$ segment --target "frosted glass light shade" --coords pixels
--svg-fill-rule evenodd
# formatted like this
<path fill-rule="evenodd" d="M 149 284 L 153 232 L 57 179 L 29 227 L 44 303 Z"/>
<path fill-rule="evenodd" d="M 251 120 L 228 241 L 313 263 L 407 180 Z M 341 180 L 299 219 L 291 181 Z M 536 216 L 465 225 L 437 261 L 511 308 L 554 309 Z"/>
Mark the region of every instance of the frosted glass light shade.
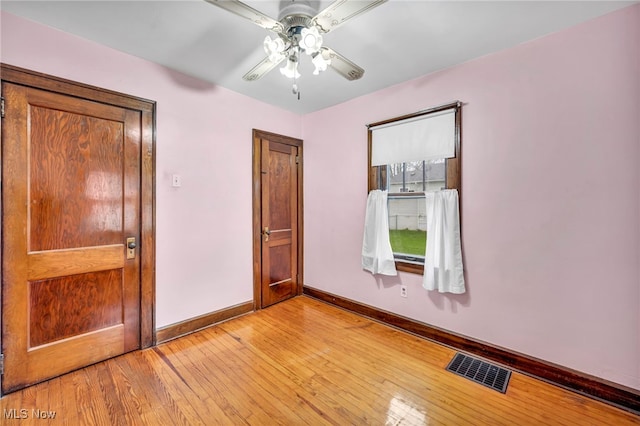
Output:
<path fill-rule="evenodd" d="M 319 51 L 322 46 L 323 40 L 322 36 L 319 33 L 318 29 L 315 26 L 310 28 L 303 28 L 301 31 L 301 37 L 299 43 L 300 48 L 304 50 L 307 55 L 311 55 Z"/>
<path fill-rule="evenodd" d="M 297 61 L 295 61 L 290 58 L 289 60 L 288 58 L 286 65 L 281 68 L 280 67 L 280 71 L 285 77 L 293 79 L 297 79 L 301 76 L 297 69 Z"/>
<path fill-rule="evenodd" d="M 263 45 L 265 52 L 268 56 L 270 61 L 275 63 L 279 62 L 282 58 L 286 47 L 284 41 L 280 38 L 271 39 L 269 36 L 266 36 Z"/>
<path fill-rule="evenodd" d="M 331 60 L 329 59 L 324 59 L 323 55 L 320 53 L 316 53 L 312 58 L 312 63 L 314 64 L 315 68 L 313 72 L 314 75 L 318 75 L 321 71 L 325 71 L 330 63 L 331 65 Z"/>

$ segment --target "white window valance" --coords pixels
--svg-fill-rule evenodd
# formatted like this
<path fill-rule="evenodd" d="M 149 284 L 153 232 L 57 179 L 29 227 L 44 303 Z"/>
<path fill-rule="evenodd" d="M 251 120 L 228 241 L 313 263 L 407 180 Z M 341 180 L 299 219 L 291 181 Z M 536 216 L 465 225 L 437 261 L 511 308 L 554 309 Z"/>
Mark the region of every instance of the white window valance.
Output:
<path fill-rule="evenodd" d="M 455 143 L 456 139 L 455 118 L 457 107 L 442 110 L 388 123 L 370 127 L 371 133 L 371 165 L 375 166 L 415 161 L 430 160 L 455 157 Z"/>

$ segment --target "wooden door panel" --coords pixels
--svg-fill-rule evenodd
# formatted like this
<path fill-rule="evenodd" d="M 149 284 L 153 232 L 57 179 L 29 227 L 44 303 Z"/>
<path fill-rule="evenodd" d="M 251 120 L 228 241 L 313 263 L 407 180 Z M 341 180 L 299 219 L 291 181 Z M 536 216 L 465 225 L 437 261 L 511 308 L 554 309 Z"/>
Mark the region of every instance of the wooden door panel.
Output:
<path fill-rule="evenodd" d="M 140 256 L 127 260 L 125 242 L 128 237 L 140 238 L 140 112 L 36 89 L 6 83 L 3 87 L 8 117 L 3 130 L 3 215 L 3 343 L 5 355 L 5 376 L 2 384 L 5 391 L 16 389 L 140 347 Z"/>
<path fill-rule="evenodd" d="M 123 196 L 124 164 L 123 156 L 124 134 L 124 110 L 116 117 L 96 117 L 83 115 L 75 112 L 56 110 L 44 105 L 42 96 L 31 96 L 29 102 L 39 104 L 30 107 L 29 166 L 29 221 L 29 251 L 39 251 L 122 243 L 123 221 Z M 87 109 L 86 113 L 97 114 L 102 111 Z M 97 136 L 98 140 L 88 140 Z M 55 222 L 50 221 L 52 217 L 56 218 Z"/>
<path fill-rule="evenodd" d="M 122 324 L 123 311 L 122 300 L 122 272 L 119 268 L 107 271 L 94 272 L 38 281 L 29 281 L 29 347 L 33 348 L 60 340 L 106 328 L 115 325 Z"/>
<path fill-rule="evenodd" d="M 292 257 L 291 252 L 291 242 L 288 238 L 287 240 L 281 240 L 270 244 L 268 264 L 269 277 L 268 279 L 270 286 L 274 283 L 279 283 L 287 280 L 291 281 L 292 277 L 292 268 L 291 261 Z"/>
<path fill-rule="evenodd" d="M 273 142 L 270 142 L 267 147 L 268 163 L 268 172 L 266 176 L 269 182 L 268 187 L 268 203 L 269 207 L 268 220 L 272 233 L 291 232 L 291 202 L 296 200 L 291 200 L 290 188 L 295 174 L 291 173 L 292 163 L 292 147 Z M 295 151 L 293 154 L 295 161 Z"/>
<path fill-rule="evenodd" d="M 114 357 L 126 352 L 123 343 L 125 336 L 124 325 L 120 324 L 93 332 L 58 341 L 51 344 L 41 346 L 36 350 L 30 351 L 28 360 L 17 367 L 5 364 L 5 374 L 3 384 L 7 392 L 69 372 L 106 359 Z M 20 380 L 17 385 L 11 385 L 15 380 L 16 374 L 20 374 Z M 7 367 L 12 367 L 13 373 L 6 375 Z"/>
<path fill-rule="evenodd" d="M 298 159 L 300 141 L 263 133 L 260 138 L 260 165 L 261 175 L 260 186 L 261 190 L 260 219 L 262 229 L 269 232 L 261 240 L 260 261 L 261 268 L 260 277 L 261 307 L 265 307 L 296 295 L 299 290 L 298 274 L 299 256 L 298 250 L 299 194 L 299 167 Z"/>
<path fill-rule="evenodd" d="M 43 252 L 30 252 L 28 259 L 28 280 L 37 280 L 67 275 L 106 270 L 118 268 L 123 268 L 125 264 L 123 254 L 125 250 L 124 244 L 117 244 L 104 246 L 75 249 L 59 250 Z"/>

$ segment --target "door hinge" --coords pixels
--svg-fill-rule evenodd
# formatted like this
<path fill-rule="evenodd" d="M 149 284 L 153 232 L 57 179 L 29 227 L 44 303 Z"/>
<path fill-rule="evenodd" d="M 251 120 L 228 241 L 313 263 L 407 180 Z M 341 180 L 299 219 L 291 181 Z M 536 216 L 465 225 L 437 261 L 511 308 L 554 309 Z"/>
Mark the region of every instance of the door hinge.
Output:
<path fill-rule="evenodd" d="M 4 373 L 4 354 L 0 354 L 0 375 L 3 375 Z"/>
<path fill-rule="evenodd" d="M 5 99 L 4 97 L 0 97 L 0 118 L 4 118 L 5 116 Z"/>
<path fill-rule="evenodd" d="M 295 158 L 295 163 L 298 164 L 299 164 L 300 157 L 296 155 Z M 4 102 L 3 104 L 3 112 L 4 110 Z M 3 115 L 4 117 L 4 112 Z"/>

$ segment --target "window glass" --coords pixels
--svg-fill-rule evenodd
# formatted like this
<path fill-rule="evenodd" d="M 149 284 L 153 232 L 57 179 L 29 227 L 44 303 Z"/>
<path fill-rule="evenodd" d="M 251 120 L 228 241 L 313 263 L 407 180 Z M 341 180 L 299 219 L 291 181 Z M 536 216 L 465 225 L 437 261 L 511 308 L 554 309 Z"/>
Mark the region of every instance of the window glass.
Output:
<path fill-rule="evenodd" d="M 399 163 L 387 165 L 387 187 L 389 191 L 388 204 L 390 239 L 395 259 L 411 263 L 423 264 L 424 260 L 426 241 L 426 217 L 424 213 L 424 192 L 439 190 L 445 187 L 445 159 Z"/>
<path fill-rule="evenodd" d="M 443 189 L 446 185 L 445 180 L 446 172 L 444 159 L 437 160 L 417 161 L 387 165 L 387 184 L 386 188 L 390 194 L 399 193 L 424 192 L 439 190 Z"/>
<path fill-rule="evenodd" d="M 425 201 L 424 196 L 410 196 L 398 197 L 388 196 L 389 222 L 389 236 L 394 255 L 397 260 L 412 262 L 423 263 L 424 259 L 426 243 L 426 218 L 424 214 L 424 205 Z"/>

